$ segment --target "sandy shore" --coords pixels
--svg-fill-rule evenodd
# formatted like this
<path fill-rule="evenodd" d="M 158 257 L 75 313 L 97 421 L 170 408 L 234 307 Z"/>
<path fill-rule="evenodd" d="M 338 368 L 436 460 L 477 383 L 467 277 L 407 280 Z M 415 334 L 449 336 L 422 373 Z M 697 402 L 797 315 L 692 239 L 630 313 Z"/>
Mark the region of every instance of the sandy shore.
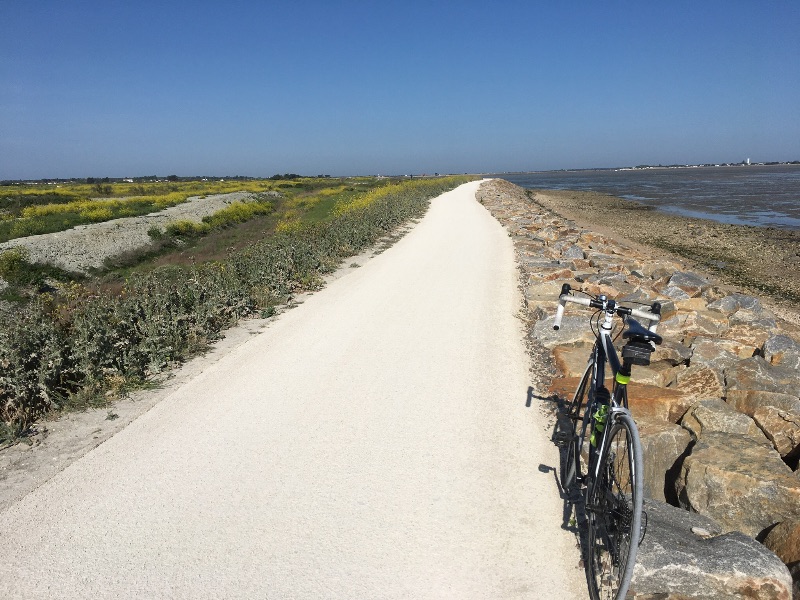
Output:
<path fill-rule="evenodd" d="M 718 280 L 739 290 L 767 299 L 772 309 L 788 320 L 800 325 L 800 231 L 725 224 L 707 220 L 674 215 L 662 212 L 640 203 L 600 193 L 556 190 L 531 190 L 529 194 L 533 201 L 558 214 L 574 221 L 579 225 L 655 250 L 674 254 L 690 261 L 697 269 L 713 273 Z"/>

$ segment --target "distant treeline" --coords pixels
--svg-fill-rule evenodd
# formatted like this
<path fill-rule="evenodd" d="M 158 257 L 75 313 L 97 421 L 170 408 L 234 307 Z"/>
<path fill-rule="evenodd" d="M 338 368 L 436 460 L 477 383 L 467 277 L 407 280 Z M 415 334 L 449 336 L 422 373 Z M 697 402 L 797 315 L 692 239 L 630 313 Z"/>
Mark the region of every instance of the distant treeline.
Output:
<path fill-rule="evenodd" d="M 165 176 L 154 175 L 135 177 L 96 177 L 74 178 L 46 178 L 35 180 L 0 180 L 0 186 L 63 183 L 89 184 L 132 183 L 159 182 L 161 181 L 178 182 L 207 181 L 252 181 L 264 179 L 261 177 L 254 177 L 238 175 L 230 176 L 180 176 L 173 174 Z M 294 180 L 309 177 L 293 173 L 276 174 L 267 179 L 274 180 Z M 319 174 L 316 178 L 331 178 L 330 174 Z"/>

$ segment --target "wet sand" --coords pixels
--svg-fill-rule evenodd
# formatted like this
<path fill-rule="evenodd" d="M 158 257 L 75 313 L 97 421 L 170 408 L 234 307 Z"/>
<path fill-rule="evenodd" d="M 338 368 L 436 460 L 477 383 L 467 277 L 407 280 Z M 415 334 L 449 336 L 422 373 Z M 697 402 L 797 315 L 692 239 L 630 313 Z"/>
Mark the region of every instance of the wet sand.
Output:
<path fill-rule="evenodd" d="M 718 280 L 741 291 L 768 299 L 771 308 L 788 320 L 800 325 L 800 231 L 725 224 L 708 220 L 668 214 L 641 203 L 600 193 L 562 190 L 527 190 L 532 201 L 582 226 L 633 242 L 656 251 L 667 252 L 687 260 L 700 270 L 714 274 Z"/>

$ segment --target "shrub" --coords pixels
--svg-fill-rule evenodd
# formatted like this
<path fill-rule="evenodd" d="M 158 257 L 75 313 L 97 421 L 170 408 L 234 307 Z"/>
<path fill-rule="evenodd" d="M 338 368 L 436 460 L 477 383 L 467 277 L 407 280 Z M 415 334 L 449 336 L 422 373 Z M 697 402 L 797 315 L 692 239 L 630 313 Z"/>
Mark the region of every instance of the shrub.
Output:
<path fill-rule="evenodd" d="M 195 237 L 210 230 L 210 226 L 205 223 L 199 223 L 188 220 L 179 220 L 168 224 L 165 229 L 166 235 L 173 237 Z"/>
<path fill-rule="evenodd" d="M 21 247 L 17 247 L 3 251 L 0 255 L 0 277 L 9 282 L 16 282 L 24 273 L 26 268 L 29 264 L 28 260 L 29 256 L 27 249 Z"/>
<path fill-rule="evenodd" d="M 273 206 L 270 202 L 264 201 L 258 202 L 235 202 L 223 209 L 213 214 L 202 219 L 209 227 L 216 228 L 229 225 L 233 223 L 242 223 L 252 218 L 257 215 L 269 214 L 273 210 Z"/>

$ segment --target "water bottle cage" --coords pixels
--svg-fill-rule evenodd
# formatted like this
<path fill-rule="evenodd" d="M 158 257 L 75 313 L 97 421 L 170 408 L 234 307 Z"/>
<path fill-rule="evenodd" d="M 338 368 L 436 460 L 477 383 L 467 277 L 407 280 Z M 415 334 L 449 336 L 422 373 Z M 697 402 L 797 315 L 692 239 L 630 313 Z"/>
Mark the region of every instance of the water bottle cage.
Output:
<path fill-rule="evenodd" d="M 622 348 L 622 355 L 624 362 L 634 365 L 645 366 L 650 365 L 650 355 L 654 350 L 650 343 L 635 341 L 630 341 Z"/>
<path fill-rule="evenodd" d="M 608 418 L 610 405 L 610 394 L 607 388 L 601 387 L 595 391 L 595 405 L 597 408 L 592 417 L 594 421 L 590 438 L 590 442 L 593 447 L 597 447 L 597 445 L 601 439 Z"/>
<path fill-rule="evenodd" d="M 603 430 L 604 431 L 609 411 L 609 404 L 601 404 L 593 416 L 594 422 L 590 439 L 590 443 L 595 448 L 602 437 Z"/>

